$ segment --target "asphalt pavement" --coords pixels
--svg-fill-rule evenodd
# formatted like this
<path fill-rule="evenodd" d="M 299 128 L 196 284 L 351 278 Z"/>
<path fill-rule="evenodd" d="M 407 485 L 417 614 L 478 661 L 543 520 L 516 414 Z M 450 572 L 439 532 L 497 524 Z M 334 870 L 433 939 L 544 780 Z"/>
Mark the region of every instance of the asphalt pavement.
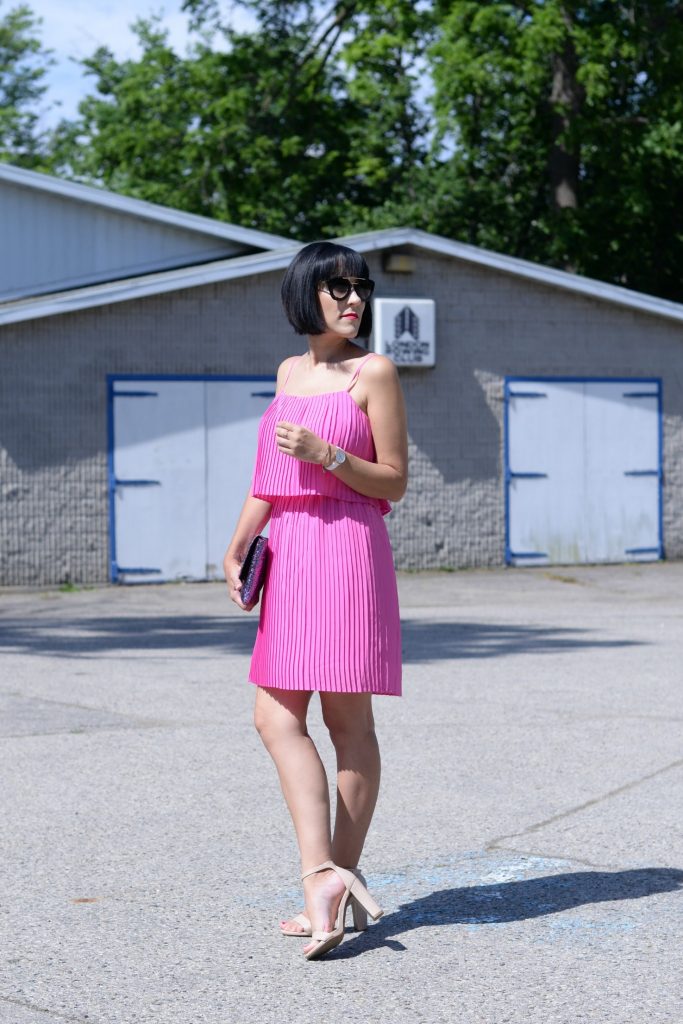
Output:
<path fill-rule="evenodd" d="M 277 920 L 301 909 L 296 846 L 272 764 L 251 724 L 254 689 L 246 680 L 257 617 L 239 612 L 220 584 L 112 587 L 63 591 L 0 591 L 0 683 L 2 767 L 0 1021 L 10 1024 L 273 1024 L 287 1021 L 434 1024 L 683 1024 L 683 990 L 680 943 L 683 914 L 683 563 L 403 575 L 399 579 L 404 637 L 404 697 L 376 697 L 375 710 L 384 763 L 382 792 L 362 863 L 370 889 L 385 909 L 384 918 L 316 964 L 304 961 L 301 940 L 280 937 Z M 311 729 L 331 769 L 332 753 L 314 700 Z"/>

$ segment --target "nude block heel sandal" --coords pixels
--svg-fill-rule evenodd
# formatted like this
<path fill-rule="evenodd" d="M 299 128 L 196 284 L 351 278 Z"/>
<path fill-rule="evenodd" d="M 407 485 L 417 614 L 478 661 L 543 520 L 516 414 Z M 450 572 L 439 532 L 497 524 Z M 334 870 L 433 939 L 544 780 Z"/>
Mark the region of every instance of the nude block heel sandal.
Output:
<path fill-rule="evenodd" d="M 366 930 L 368 926 L 368 913 L 360 902 L 354 897 L 352 892 L 350 901 L 352 910 L 353 928 L 358 932 Z M 351 869 L 363 886 L 367 889 L 367 883 L 365 878 L 359 869 Z"/>
<path fill-rule="evenodd" d="M 355 931 L 363 931 L 367 929 L 368 923 L 368 916 L 366 911 L 358 901 L 352 895 L 350 901 L 352 911 L 353 925 Z M 281 934 L 285 937 L 293 937 L 297 938 L 310 937 L 312 933 L 311 928 L 311 924 L 308 918 L 303 912 L 290 919 L 300 925 L 302 930 L 298 932 L 287 932 L 281 930 Z M 359 868 L 349 868 L 367 889 L 367 884 L 366 880 Z"/>
<path fill-rule="evenodd" d="M 307 960 L 318 959 L 342 942 L 344 935 L 344 926 L 346 911 L 349 900 L 353 898 L 374 921 L 382 917 L 383 911 L 375 901 L 358 877 L 352 872 L 336 865 L 331 861 L 327 861 L 305 872 L 302 879 L 325 870 L 332 870 L 336 872 L 345 884 L 346 889 L 341 898 L 334 928 L 331 932 L 319 931 L 314 931 L 311 936 L 316 945 L 305 955 Z"/>
<path fill-rule="evenodd" d="M 350 902 L 351 902 L 353 922 L 354 931 L 360 932 L 365 931 L 368 926 L 368 913 L 360 902 L 352 895 Z"/>

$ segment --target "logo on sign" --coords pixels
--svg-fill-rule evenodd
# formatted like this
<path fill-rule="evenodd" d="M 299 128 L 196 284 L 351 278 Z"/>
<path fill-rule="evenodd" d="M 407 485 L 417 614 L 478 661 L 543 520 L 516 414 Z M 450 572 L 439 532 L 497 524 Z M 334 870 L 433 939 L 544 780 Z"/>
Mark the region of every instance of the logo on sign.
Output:
<path fill-rule="evenodd" d="M 431 354 L 431 346 L 429 340 L 420 340 L 420 318 L 410 306 L 406 304 L 394 318 L 394 338 L 392 342 L 387 338 L 385 346 L 386 352 L 396 363 L 404 365 L 420 364 Z"/>
<path fill-rule="evenodd" d="M 427 368 L 435 365 L 435 300 L 414 297 L 388 298 L 378 297 L 373 302 L 375 351 L 385 354 L 391 358 L 396 365 L 419 368 Z"/>

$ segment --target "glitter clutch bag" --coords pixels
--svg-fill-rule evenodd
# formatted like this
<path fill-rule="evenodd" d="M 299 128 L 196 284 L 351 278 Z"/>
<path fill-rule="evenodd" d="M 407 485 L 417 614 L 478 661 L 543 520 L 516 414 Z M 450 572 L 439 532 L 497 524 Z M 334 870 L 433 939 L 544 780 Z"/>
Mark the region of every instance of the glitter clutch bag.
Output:
<path fill-rule="evenodd" d="M 251 543 L 241 567 L 239 577 L 242 582 L 242 588 L 239 594 L 244 605 L 249 605 L 257 601 L 265 579 L 267 565 L 268 543 L 267 537 L 259 535 Z"/>

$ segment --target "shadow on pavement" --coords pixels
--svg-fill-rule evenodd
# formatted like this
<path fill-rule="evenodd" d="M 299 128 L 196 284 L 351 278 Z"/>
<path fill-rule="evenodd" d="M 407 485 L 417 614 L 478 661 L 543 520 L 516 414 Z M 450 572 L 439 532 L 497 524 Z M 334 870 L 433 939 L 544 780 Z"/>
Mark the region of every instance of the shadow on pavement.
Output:
<path fill-rule="evenodd" d="M 683 888 L 683 870 L 672 868 L 642 868 L 614 872 L 592 871 L 567 873 L 496 884 L 443 889 L 402 905 L 399 910 L 382 918 L 366 932 L 347 942 L 331 955 L 330 959 L 352 958 L 374 948 L 385 946 L 398 950 L 404 949 L 401 943 L 391 938 L 424 926 L 500 924 L 536 918 L 595 903 L 639 899 L 658 894 L 677 891 Z"/>
<path fill-rule="evenodd" d="M 157 650 L 165 651 L 211 649 L 225 653 L 250 654 L 253 646 L 259 618 L 255 614 L 243 619 L 205 616 L 87 617 L 60 620 L 7 618 L 0 620 L 0 651 L 58 657 L 90 657 L 111 652 Z M 552 653 L 590 648 L 610 649 L 638 645 L 638 641 L 624 639 L 606 640 L 591 638 L 589 630 L 563 628 L 499 625 L 474 622 L 462 623 L 417 621 L 408 619 L 402 622 L 404 662 L 411 663 L 456 659 L 488 658 L 523 653 Z"/>
<path fill-rule="evenodd" d="M 249 654 L 253 648 L 258 622 L 257 615 L 249 617 L 243 619 L 197 616 L 128 617 L 124 616 L 74 618 L 68 621 L 51 621 L 8 619 L 0 620 L 0 650 L 17 653 L 59 657 L 92 656 L 111 652 L 157 650 L 170 651 L 212 649 L 225 652 Z"/>
<path fill-rule="evenodd" d="M 402 621 L 402 631 L 405 662 L 418 662 L 457 659 L 486 658 L 523 653 L 551 653 L 589 648 L 618 648 L 639 645 L 638 641 L 625 639 L 619 640 L 602 640 L 588 636 L 591 630 L 468 622 L 449 623 L 445 622 L 432 623 L 407 619 Z"/>

